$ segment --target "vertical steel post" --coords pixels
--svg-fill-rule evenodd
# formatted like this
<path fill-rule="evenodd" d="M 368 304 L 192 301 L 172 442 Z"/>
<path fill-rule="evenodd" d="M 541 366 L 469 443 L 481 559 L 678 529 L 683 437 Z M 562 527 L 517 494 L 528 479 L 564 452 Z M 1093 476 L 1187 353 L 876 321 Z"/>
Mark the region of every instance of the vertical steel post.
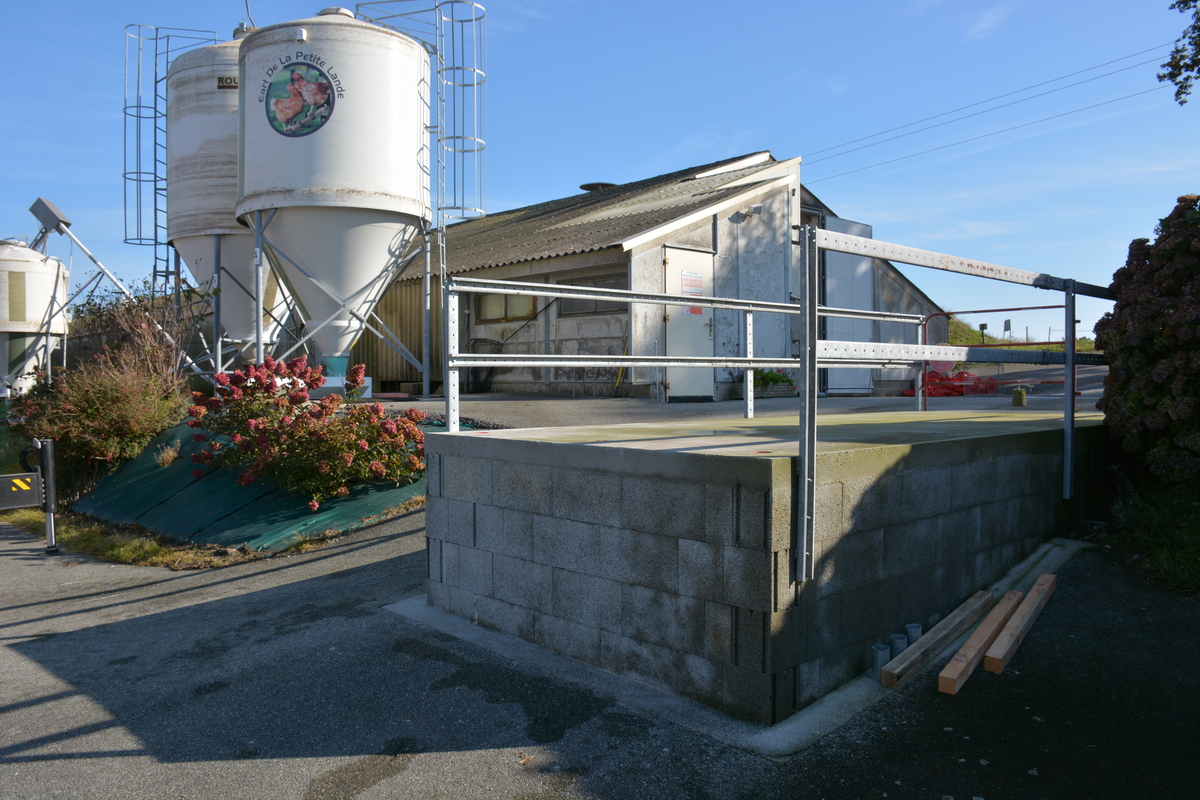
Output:
<path fill-rule="evenodd" d="M 1063 466 L 1063 500 L 1073 500 L 1075 441 L 1075 403 L 1076 383 L 1075 360 L 1076 333 L 1075 306 L 1075 282 L 1072 278 L 1064 281 L 1065 327 L 1064 350 L 1064 437 Z"/>
<path fill-rule="evenodd" d="M 261 364 L 264 359 L 263 322 L 262 318 L 264 301 L 263 270 L 263 235 L 262 212 L 257 210 L 254 215 L 255 251 L 255 305 L 254 309 L 255 317 L 255 347 L 256 363 Z"/>
<path fill-rule="evenodd" d="M 181 257 L 178 251 L 172 248 L 174 253 L 173 264 L 174 294 L 174 298 L 175 308 L 177 316 L 181 313 L 182 302 L 180 285 L 181 281 Z"/>
<path fill-rule="evenodd" d="M 459 296 L 454 290 L 448 290 L 445 295 L 447 299 L 445 314 L 447 321 L 447 335 L 446 339 L 447 363 L 444 379 L 444 391 L 446 399 L 446 424 L 448 432 L 459 432 L 459 369 L 449 367 L 450 360 L 456 359 L 459 354 Z"/>
<path fill-rule="evenodd" d="M 43 490 L 43 506 L 45 514 L 46 539 L 47 543 L 45 552 L 49 554 L 58 552 L 58 547 L 56 543 L 54 521 L 54 512 L 56 505 L 54 458 L 54 439 L 41 439 L 36 441 L 40 446 L 39 454 L 40 462 L 41 479 Z"/>
<path fill-rule="evenodd" d="M 422 374 L 422 396 L 427 399 L 430 395 L 431 349 L 431 243 L 432 231 L 428 222 L 425 222 L 424 264 L 423 275 L 423 315 Z"/>
<path fill-rule="evenodd" d="M 46 330 L 44 343 L 45 365 L 45 379 L 47 384 L 52 383 L 52 323 L 55 313 L 56 295 L 52 295 L 50 302 L 50 307 L 46 319 Z M 57 293 L 57 280 L 54 287 Z"/>
<path fill-rule="evenodd" d="M 747 367 L 744 372 L 744 394 L 745 404 L 744 415 L 746 419 L 754 418 L 754 371 L 753 367 Z M 744 314 L 745 334 L 745 357 L 750 359 L 754 357 L 753 324 L 753 312 L 747 310 Z"/>
<path fill-rule="evenodd" d="M 213 289 L 213 339 L 215 344 L 214 373 L 219 374 L 224 371 L 223 358 L 223 336 L 221 318 L 221 276 L 223 269 L 220 250 L 222 234 L 213 234 L 213 243 L 214 284 Z"/>
<path fill-rule="evenodd" d="M 800 317 L 802 328 L 798 385 L 800 404 L 798 440 L 799 456 L 797 460 L 794 510 L 796 538 L 794 545 L 795 554 L 796 580 L 803 581 L 813 579 L 815 572 L 814 534 L 815 530 L 815 464 L 818 375 L 817 348 L 818 326 L 818 272 L 819 256 L 816 241 L 816 229 L 811 226 L 801 226 L 799 243 L 802 249 L 801 267 L 799 271 L 800 285 L 797 295 L 801 300 L 803 311 Z"/>

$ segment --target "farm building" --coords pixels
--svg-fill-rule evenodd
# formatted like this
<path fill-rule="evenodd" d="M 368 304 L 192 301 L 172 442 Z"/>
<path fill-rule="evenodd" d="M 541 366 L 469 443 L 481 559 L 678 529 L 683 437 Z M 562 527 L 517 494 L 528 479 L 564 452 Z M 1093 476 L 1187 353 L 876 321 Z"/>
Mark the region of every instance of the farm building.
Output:
<path fill-rule="evenodd" d="M 798 249 L 792 245 L 795 225 L 811 225 L 869 238 L 871 226 L 841 219 L 799 183 L 800 158 L 779 161 L 764 151 L 622 185 L 593 184 L 582 194 L 449 225 L 446 234 L 446 273 L 480 278 L 725 297 L 788 303 L 800 266 Z M 697 308 L 666 315 L 659 305 L 479 293 L 461 305 L 460 347 L 471 352 L 695 356 L 741 354 L 743 334 L 739 312 Z M 533 368 L 470 370 L 464 390 L 546 394 L 628 395 L 678 401 L 728 399 L 738 376 L 726 368 L 640 369 Z M 829 306 L 925 315 L 942 310 L 888 261 L 828 253 L 821 264 L 821 303 Z M 411 259 L 375 311 L 413 352 L 420 352 L 423 323 L 422 258 Z M 369 331 L 354 345 L 353 359 L 365 365 L 379 391 L 419 390 L 421 373 Z M 844 369 L 823 371 L 821 389 L 830 394 L 889 394 L 910 386 L 915 370 Z M 830 318 L 823 325 L 822 338 L 850 341 L 917 342 L 913 325 Z M 790 357 L 797 337 L 783 315 L 761 314 L 755 316 L 754 354 Z M 434 274 L 432 343 L 433 385 L 441 382 L 440 289 Z M 944 341 L 944 319 L 932 322 L 930 341 Z"/>

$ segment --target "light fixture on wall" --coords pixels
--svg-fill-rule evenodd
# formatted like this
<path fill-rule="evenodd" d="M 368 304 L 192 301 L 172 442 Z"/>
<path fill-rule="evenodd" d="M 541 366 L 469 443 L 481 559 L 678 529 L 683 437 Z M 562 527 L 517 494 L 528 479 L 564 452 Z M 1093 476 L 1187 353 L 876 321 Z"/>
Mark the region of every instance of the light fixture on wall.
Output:
<path fill-rule="evenodd" d="M 747 217 L 761 215 L 763 208 L 762 204 L 753 204 L 745 214 Z"/>

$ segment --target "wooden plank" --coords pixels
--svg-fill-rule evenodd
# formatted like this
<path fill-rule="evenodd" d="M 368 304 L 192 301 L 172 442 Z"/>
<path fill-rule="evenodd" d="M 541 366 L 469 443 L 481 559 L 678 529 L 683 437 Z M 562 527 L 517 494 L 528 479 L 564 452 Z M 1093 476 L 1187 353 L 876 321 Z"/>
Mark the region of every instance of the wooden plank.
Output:
<path fill-rule="evenodd" d="M 938 677 L 938 692 L 955 695 L 982 661 L 985 653 L 998 636 L 1011 617 L 1024 596 L 1023 592 L 1010 589 L 996 605 L 959 651 L 943 669 Z"/>
<path fill-rule="evenodd" d="M 974 595 L 917 641 L 883 667 L 880 680 L 884 686 L 895 688 L 903 684 L 941 652 L 944 648 L 981 618 L 994 605 L 994 598 L 991 592 L 984 590 Z"/>
<path fill-rule="evenodd" d="M 1043 572 L 985 655 L 984 662 L 984 669 L 989 672 L 1000 674 L 1025 637 L 1056 587 L 1056 575 Z"/>

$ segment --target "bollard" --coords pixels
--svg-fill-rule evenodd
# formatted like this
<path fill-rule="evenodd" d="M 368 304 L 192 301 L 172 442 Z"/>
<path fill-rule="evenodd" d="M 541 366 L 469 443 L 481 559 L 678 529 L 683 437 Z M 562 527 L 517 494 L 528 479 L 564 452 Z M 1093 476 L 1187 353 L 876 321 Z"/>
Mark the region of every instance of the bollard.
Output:
<path fill-rule="evenodd" d="M 1023 388 L 1017 387 L 1013 389 L 1012 402 L 1012 407 L 1023 407 L 1027 406 L 1027 391 Z"/>
<path fill-rule="evenodd" d="M 39 448 L 40 467 L 43 490 L 47 546 L 45 552 L 51 554 L 59 552 L 55 537 L 54 520 L 54 510 L 56 505 L 53 439 L 41 439 L 35 441 Z"/>
<path fill-rule="evenodd" d="M 890 638 L 891 644 L 890 650 L 892 659 L 902 653 L 908 647 L 908 639 L 906 634 L 892 634 Z"/>
<path fill-rule="evenodd" d="M 921 623 L 910 623 L 906 625 L 906 632 L 907 644 L 910 646 L 916 642 L 921 636 L 923 632 Z"/>

